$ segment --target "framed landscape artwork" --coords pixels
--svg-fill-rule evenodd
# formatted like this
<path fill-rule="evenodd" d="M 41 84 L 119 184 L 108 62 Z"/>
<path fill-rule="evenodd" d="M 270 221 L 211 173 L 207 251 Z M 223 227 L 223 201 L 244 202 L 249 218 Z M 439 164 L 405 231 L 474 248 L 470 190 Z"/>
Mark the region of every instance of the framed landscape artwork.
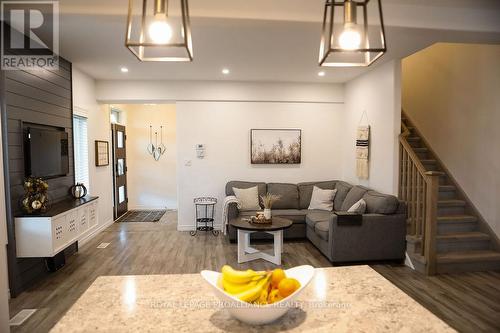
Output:
<path fill-rule="evenodd" d="M 301 129 L 251 129 L 251 164 L 301 164 Z"/>

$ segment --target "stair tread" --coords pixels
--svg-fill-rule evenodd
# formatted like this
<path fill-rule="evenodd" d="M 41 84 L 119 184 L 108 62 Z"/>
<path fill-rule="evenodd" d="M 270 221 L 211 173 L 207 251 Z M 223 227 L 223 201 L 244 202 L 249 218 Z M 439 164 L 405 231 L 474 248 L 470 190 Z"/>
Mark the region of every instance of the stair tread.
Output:
<path fill-rule="evenodd" d="M 438 206 L 444 207 L 445 206 L 465 206 L 466 204 L 467 203 L 463 200 L 454 199 L 451 199 L 447 200 L 438 200 Z"/>
<path fill-rule="evenodd" d="M 440 185 L 439 187 L 439 191 L 446 192 L 451 192 L 456 190 L 456 187 L 453 185 Z"/>
<path fill-rule="evenodd" d="M 437 254 L 437 259 L 438 263 L 454 263 L 469 262 L 492 261 L 500 261 L 500 252 L 495 251 L 491 250 L 484 250 L 480 251 L 474 251 L 454 252 L 450 252 Z"/>
<path fill-rule="evenodd" d="M 435 236 L 437 240 L 451 241 L 455 240 L 459 241 L 480 240 L 489 240 L 490 236 L 485 233 L 477 231 L 471 231 L 469 232 L 454 232 L 439 234 Z M 417 243 L 422 241 L 422 237 L 414 235 L 407 235 L 406 238 L 407 242 L 412 243 Z"/>
<path fill-rule="evenodd" d="M 438 216 L 437 221 L 438 219 L 438 223 L 454 223 L 475 222 L 477 221 L 477 217 L 469 215 L 449 215 L 445 216 Z"/>
<path fill-rule="evenodd" d="M 408 136 L 407 141 L 417 141 L 421 140 L 421 138 L 416 136 L 412 136 L 410 137 L 409 138 Z"/>
<path fill-rule="evenodd" d="M 437 163 L 437 160 L 433 159 L 421 159 L 420 161 L 424 164 L 432 164 Z"/>
<path fill-rule="evenodd" d="M 441 234 L 436 236 L 437 240 L 455 240 L 459 241 L 476 240 L 489 240 L 490 238 L 491 237 L 487 234 L 482 232 L 476 231 L 473 231 L 469 232 L 457 232 Z"/>
<path fill-rule="evenodd" d="M 427 149 L 429 148 L 423 147 L 415 147 L 413 148 L 414 152 L 418 153 L 422 153 L 430 151 Z"/>

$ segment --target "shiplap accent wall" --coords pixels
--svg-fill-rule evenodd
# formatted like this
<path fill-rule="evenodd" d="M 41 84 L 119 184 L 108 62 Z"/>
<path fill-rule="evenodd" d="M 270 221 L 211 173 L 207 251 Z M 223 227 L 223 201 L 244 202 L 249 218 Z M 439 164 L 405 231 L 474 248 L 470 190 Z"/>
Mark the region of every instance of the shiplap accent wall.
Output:
<path fill-rule="evenodd" d="M 17 70 L 4 72 L 4 88 L 6 111 L 4 118 L 4 124 L 6 124 L 7 140 L 4 144 L 4 160 L 7 165 L 8 175 L 6 187 L 10 194 L 10 213 L 8 217 L 8 229 L 9 243 L 8 247 L 10 292 L 14 296 L 47 274 L 44 258 L 17 259 L 15 252 L 15 242 L 14 217 L 20 209 L 19 201 L 24 191 L 23 187 L 24 171 L 24 159 L 22 133 L 23 122 L 65 128 L 69 138 L 69 147 L 70 169 L 69 175 L 48 180 L 49 186 L 49 197 L 52 202 L 56 202 L 68 196 L 69 187 L 74 184 L 72 118 L 72 90 L 71 63 L 61 58 L 59 70 L 47 70 L 25 71 Z M 76 246 L 72 246 L 67 252 L 73 252 Z"/>

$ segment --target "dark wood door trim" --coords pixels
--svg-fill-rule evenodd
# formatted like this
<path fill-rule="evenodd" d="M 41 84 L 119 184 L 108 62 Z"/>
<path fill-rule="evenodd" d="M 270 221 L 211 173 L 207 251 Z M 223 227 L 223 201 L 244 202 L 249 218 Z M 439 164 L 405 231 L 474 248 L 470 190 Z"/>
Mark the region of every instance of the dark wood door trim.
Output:
<path fill-rule="evenodd" d="M 123 125 L 113 124 L 112 127 L 113 173 L 114 195 L 114 219 L 117 219 L 128 211 L 128 196 L 127 173 L 126 144 L 126 129 Z M 120 188 L 123 188 L 123 192 L 120 196 Z M 119 202 L 122 197 L 123 201 Z"/>

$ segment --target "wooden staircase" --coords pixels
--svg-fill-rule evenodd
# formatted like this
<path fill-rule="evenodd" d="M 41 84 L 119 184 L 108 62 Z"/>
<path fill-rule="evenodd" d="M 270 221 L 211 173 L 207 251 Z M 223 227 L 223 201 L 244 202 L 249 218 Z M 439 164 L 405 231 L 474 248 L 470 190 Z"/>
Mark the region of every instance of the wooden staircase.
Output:
<path fill-rule="evenodd" d="M 412 263 L 416 269 L 429 275 L 444 273 L 492 270 L 500 270 L 500 247 L 498 239 L 430 147 L 426 140 L 417 130 L 406 114 L 402 114 L 402 133 L 400 137 L 400 172 L 399 195 L 402 200 L 406 201 L 408 209 L 407 253 Z"/>

